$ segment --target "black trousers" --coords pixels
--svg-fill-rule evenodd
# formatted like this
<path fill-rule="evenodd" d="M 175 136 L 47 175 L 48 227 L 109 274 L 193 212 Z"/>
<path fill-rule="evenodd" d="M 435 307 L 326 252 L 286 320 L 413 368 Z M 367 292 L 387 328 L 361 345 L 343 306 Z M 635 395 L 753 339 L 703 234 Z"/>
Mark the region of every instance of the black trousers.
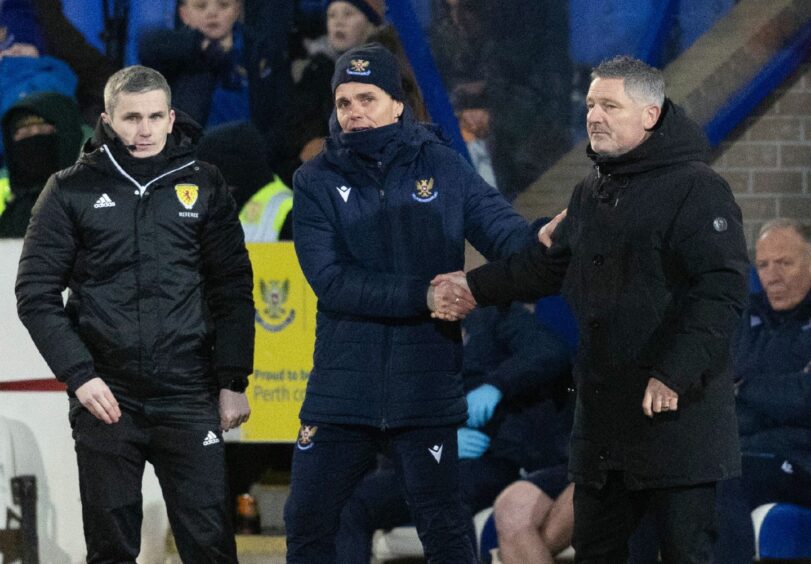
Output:
<path fill-rule="evenodd" d="M 357 485 L 374 464 L 378 452 L 386 452 L 391 457 L 402 489 L 414 516 L 417 531 L 424 548 L 427 562 L 446 564 L 474 564 L 477 560 L 472 540 L 472 523 L 462 504 L 460 494 L 456 428 L 452 426 L 389 429 L 385 431 L 370 426 L 305 423 L 309 425 L 310 435 L 297 443 L 293 458 L 291 492 L 285 506 L 285 518 L 287 537 L 287 562 L 291 564 L 334 564 L 336 560 L 336 538 L 342 509 Z"/>
<path fill-rule="evenodd" d="M 715 482 L 690 486 L 636 490 L 626 489 L 622 472 L 612 471 L 602 489 L 576 483 L 574 495 L 574 514 L 575 520 L 573 541 L 576 563 L 625 563 L 628 557 L 628 541 L 644 514 L 649 513 L 654 520 L 658 536 L 661 540 L 661 557 L 664 564 L 679 563 L 707 564 L 713 561 L 713 545 L 717 536 L 715 500 L 716 486 Z"/>
<path fill-rule="evenodd" d="M 206 394 L 198 397 L 162 398 L 132 409 L 130 401 L 122 410 L 122 417 L 117 423 L 108 425 L 94 417 L 75 400 L 71 400 L 71 422 L 78 462 L 84 531 L 87 548 L 87 562 L 93 564 L 134 563 L 140 549 L 142 513 L 142 479 L 146 461 L 153 465 L 162 490 L 179 555 L 186 563 L 237 563 L 236 549 L 228 501 L 223 439 L 219 426 L 217 398 Z"/>

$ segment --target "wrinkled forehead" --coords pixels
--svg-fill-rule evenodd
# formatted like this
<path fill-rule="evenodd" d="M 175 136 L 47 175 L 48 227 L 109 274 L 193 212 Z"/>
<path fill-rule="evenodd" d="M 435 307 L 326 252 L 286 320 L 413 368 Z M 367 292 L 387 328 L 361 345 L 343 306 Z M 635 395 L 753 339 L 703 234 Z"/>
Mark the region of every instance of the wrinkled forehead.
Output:
<path fill-rule="evenodd" d="M 769 260 L 779 258 L 795 258 L 801 260 L 807 260 L 811 261 L 811 244 L 803 239 L 803 237 L 794 228 L 776 228 L 768 231 L 761 236 L 756 243 L 755 247 L 756 251 L 755 255 L 756 261 Z"/>

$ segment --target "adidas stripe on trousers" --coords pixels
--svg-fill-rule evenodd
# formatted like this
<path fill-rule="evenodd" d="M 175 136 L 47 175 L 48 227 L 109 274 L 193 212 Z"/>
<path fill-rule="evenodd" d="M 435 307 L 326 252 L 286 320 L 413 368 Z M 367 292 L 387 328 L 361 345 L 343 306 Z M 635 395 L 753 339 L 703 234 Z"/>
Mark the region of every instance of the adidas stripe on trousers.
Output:
<path fill-rule="evenodd" d="M 165 398 L 137 406 L 132 402 L 122 402 L 122 418 L 116 423 L 108 425 L 94 417 L 75 400 L 71 399 L 71 422 L 78 462 L 84 531 L 88 554 L 87 562 L 93 564 L 134 563 L 140 549 L 142 513 L 142 477 L 146 462 L 151 462 L 160 483 L 177 549 L 183 562 L 199 564 L 210 563 L 237 563 L 236 550 L 227 491 L 224 444 L 219 426 L 217 398 L 207 394 L 203 396 Z"/>

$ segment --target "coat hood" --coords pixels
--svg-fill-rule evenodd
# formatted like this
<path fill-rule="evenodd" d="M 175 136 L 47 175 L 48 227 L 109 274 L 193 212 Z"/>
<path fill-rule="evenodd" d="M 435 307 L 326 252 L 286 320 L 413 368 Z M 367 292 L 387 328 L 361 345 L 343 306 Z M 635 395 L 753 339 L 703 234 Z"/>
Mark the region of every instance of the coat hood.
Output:
<path fill-rule="evenodd" d="M 670 165 L 692 161 L 709 162 L 710 150 L 706 137 L 696 122 L 689 118 L 681 107 L 666 98 L 659 121 L 653 128 L 652 135 L 636 148 L 624 154 L 615 157 L 601 156 L 588 146 L 587 153 L 602 174 L 622 175 L 635 174 Z"/>
<path fill-rule="evenodd" d="M 61 94 L 53 92 L 36 92 L 22 99 L 10 107 L 8 111 L 2 116 L 2 127 L 3 143 L 6 148 L 11 147 L 13 134 L 12 127 L 15 119 L 22 114 L 34 114 L 42 118 L 56 128 L 57 147 L 59 167 L 64 168 L 71 166 L 75 162 L 80 150 L 83 136 L 81 115 L 78 107 L 74 100 Z M 16 172 L 13 163 L 8 162 L 10 184 L 14 186 Z"/>

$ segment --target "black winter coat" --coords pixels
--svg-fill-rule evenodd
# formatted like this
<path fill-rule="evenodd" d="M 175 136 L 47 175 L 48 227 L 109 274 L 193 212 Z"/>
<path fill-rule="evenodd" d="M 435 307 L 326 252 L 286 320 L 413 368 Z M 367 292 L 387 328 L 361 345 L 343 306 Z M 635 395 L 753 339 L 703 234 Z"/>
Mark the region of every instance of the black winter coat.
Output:
<path fill-rule="evenodd" d="M 193 139 L 199 137 L 199 127 L 179 113 L 172 136 L 152 179 L 137 181 L 126 167 L 138 159 L 125 160 L 123 146 L 100 125 L 76 165 L 52 175 L 35 206 L 22 251 L 16 285 L 18 313 L 52 371 L 72 392 L 96 375 L 101 377 L 119 398 L 150 398 L 210 391 L 252 371 L 254 316 L 252 293 L 252 272 L 235 208 L 224 181 L 215 167 L 192 159 Z M 60 294 L 67 286 L 70 290 L 66 307 Z"/>
<path fill-rule="evenodd" d="M 472 291 L 479 304 L 503 303 L 515 299 L 532 299 L 561 290 L 577 316 L 581 342 L 574 372 L 578 393 L 570 456 L 570 477 L 578 483 L 601 485 L 609 469 L 624 470 L 627 487 L 636 489 L 704 483 L 734 476 L 741 471 L 732 382 L 728 367 L 729 339 L 747 299 L 747 256 L 740 211 L 726 182 L 707 165 L 708 149 L 700 129 L 668 100 L 653 134 L 637 148 L 619 157 L 606 158 L 589 151 L 595 170 L 575 187 L 566 219 L 558 226 L 551 249 L 536 245 L 512 258 L 485 266 L 467 275 Z M 678 410 L 647 418 L 640 407 L 649 377 L 656 377 L 679 394 Z"/>

